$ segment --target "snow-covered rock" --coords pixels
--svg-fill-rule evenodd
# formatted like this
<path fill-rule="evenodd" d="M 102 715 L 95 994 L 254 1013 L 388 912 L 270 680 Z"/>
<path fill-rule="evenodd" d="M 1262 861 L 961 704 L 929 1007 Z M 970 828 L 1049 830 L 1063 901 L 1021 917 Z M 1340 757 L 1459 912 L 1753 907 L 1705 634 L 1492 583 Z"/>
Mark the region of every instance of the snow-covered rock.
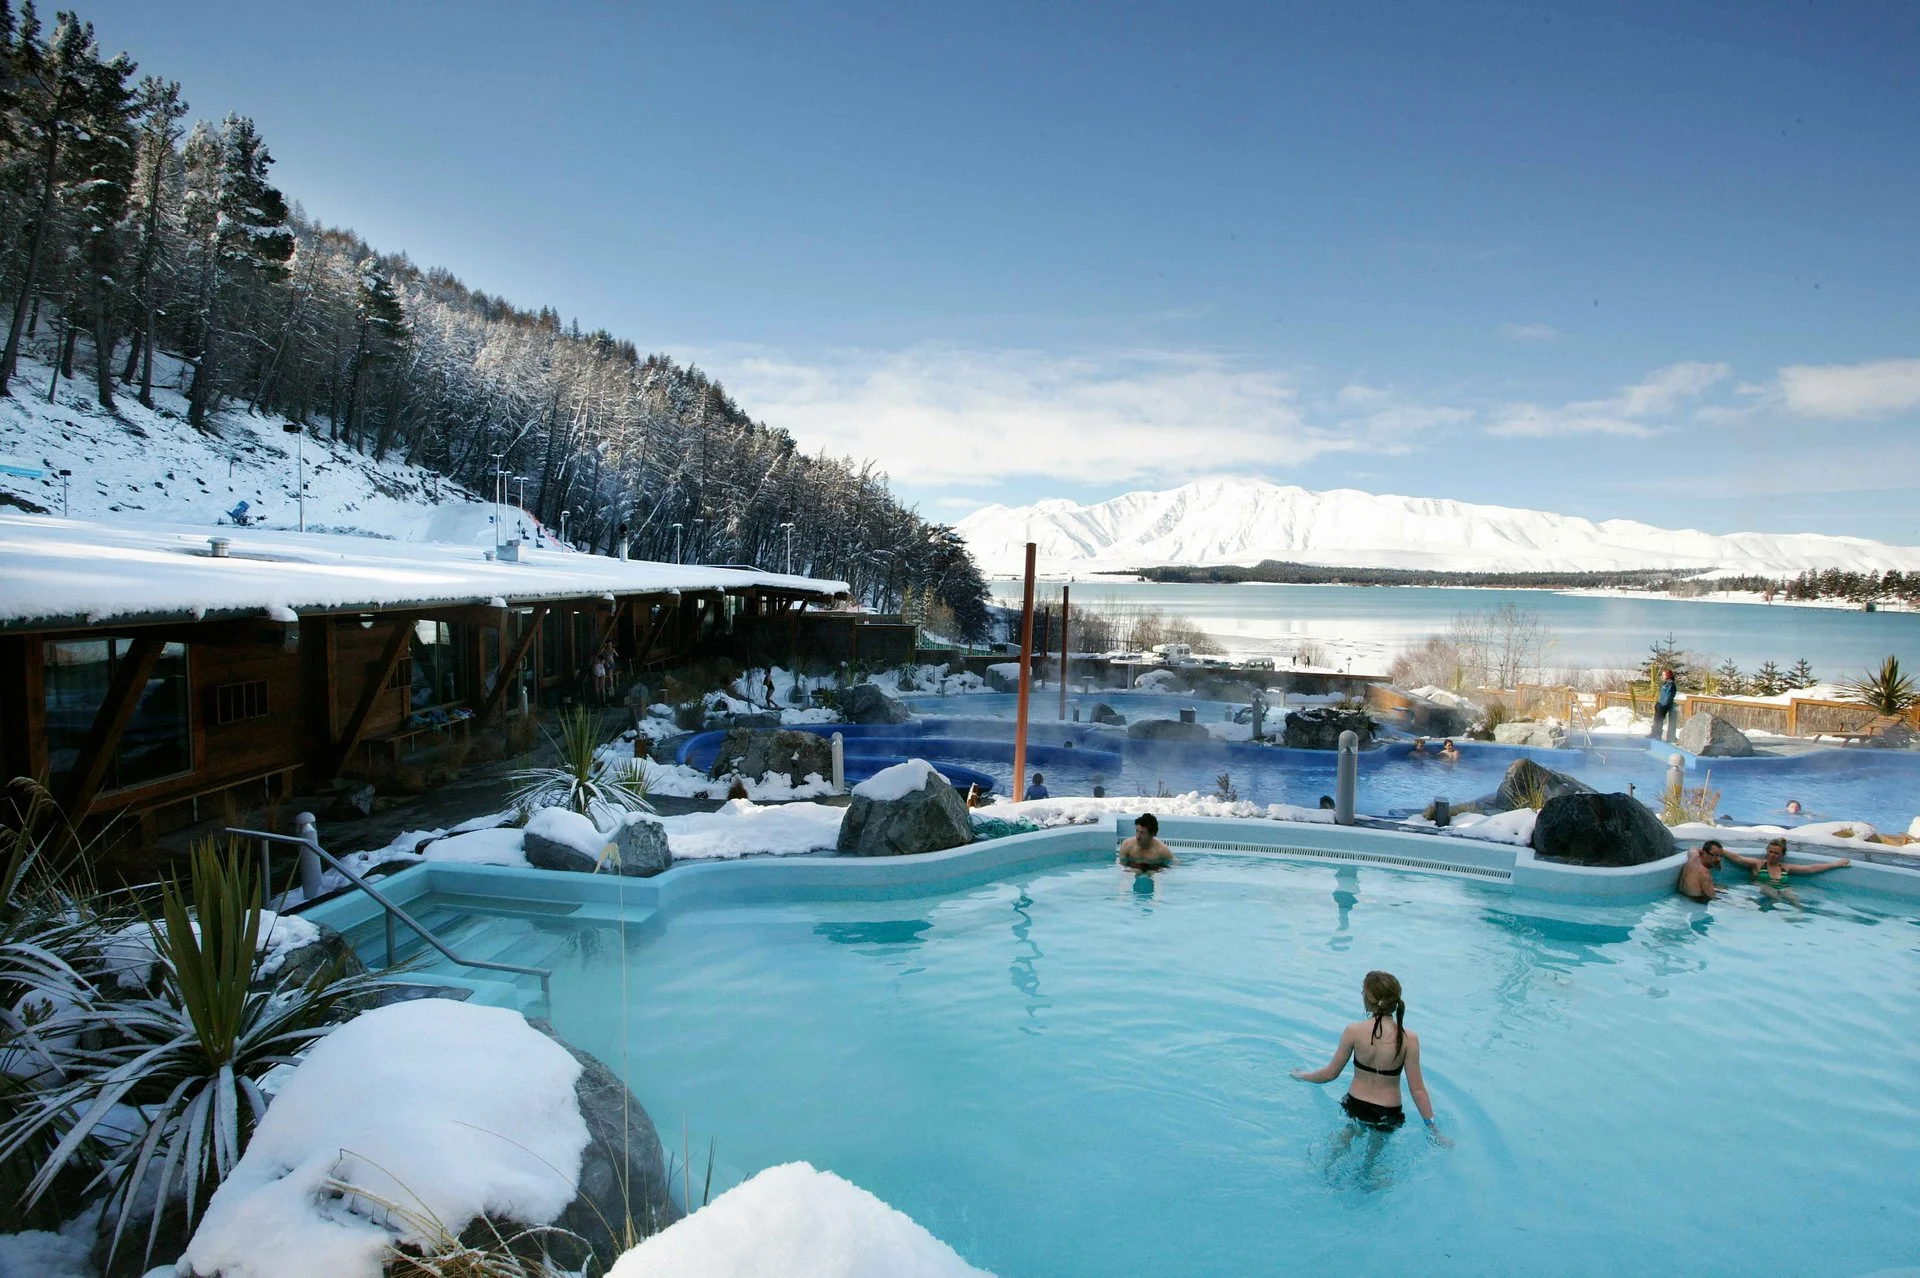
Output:
<path fill-rule="evenodd" d="M 213 1196 L 181 1263 L 180 1274 L 232 1278 L 378 1278 L 389 1245 L 427 1242 L 431 1220 L 455 1235 L 482 1214 L 496 1221 L 542 1226 L 559 1218 L 577 1196 L 576 1181 L 589 1135 L 574 1093 L 582 1068 L 569 1052 L 509 1010 L 425 998 L 368 1011 L 321 1040 L 279 1090 L 240 1162 Z"/>
<path fill-rule="evenodd" d="M 731 800 L 715 812 L 660 818 L 657 823 L 664 828 L 675 860 L 730 859 L 752 855 L 797 855 L 834 848 L 844 813 L 844 809 L 808 802 L 758 805 L 748 800 Z"/>
<path fill-rule="evenodd" d="M 982 1274 L 916 1222 L 850 1182 L 803 1162 L 766 1169 L 681 1221 L 630 1250 L 616 1262 L 608 1278 L 844 1278 L 978 1278 Z"/>
<path fill-rule="evenodd" d="M 1139 491 L 1087 506 L 1056 498 L 1018 509 L 993 504 L 968 516 L 956 526 L 988 576 L 1018 576 L 1028 540 L 1037 542 L 1041 567 L 1050 574 L 1161 565 L 1249 564 L 1265 559 L 1344 566 L 1477 571 L 1599 571 L 1654 568 L 1692 569 L 1783 576 L 1809 569 L 1920 570 L 1920 548 L 1828 535 L 1670 531 L 1627 520 L 1592 521 L 1553 513 L 1429 498 L 1369 494 L 1348 489 L 1317 492 L 1250 479 L 1208 479 L 1161 492 Z"/>
<path fill-rule="evenodd" d="M 1258 804 L 1245 800 L 1230 800 L 1196 791 L 1172 796 L 1061 797 L 1017 802 L 999 801 L 973 811 L 975 820 L 1029 821 L 1042 827 L 1093 824 L 1109 821 L 1117 815 L 1150 812 L 1161 818 L 1190 816 L 1332 823 L 1336 814 L 1330 809 L 1308 808 L 1287 804 Z"/>
<path fill-rule="evenodd" d="M 912 759 L 885 769 L 855 787 L 835 844 L 839 853 L 866 856 L 887 856 L 917 854 L 965 845 L 974 838 L 965 804 L 948 780 L 924 760 Z"/>
<path fill-rule="evenodd" d="M 149 923 L 143 921 L 122 926 L 99 943 L 104 966 L 120 990 L 132 992 L 150 987 L 160 960 Z M 261 962 L 256 976 L 266 980 L 279 976 L 292 956 L 322 942 L 322 932 L 314 923 L 295 915 L 285 915 L 262 909 L 256 946 Z M 200 935 L 197 921 L 190 922 L 195 936 Z"/>

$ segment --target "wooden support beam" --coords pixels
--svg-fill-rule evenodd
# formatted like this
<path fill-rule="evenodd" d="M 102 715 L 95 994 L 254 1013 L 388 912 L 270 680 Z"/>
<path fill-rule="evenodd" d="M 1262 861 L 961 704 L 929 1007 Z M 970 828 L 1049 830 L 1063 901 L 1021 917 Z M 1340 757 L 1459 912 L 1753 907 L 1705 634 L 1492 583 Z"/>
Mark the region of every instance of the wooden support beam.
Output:
<path fill-rule="evenodd" d="M 549 610 L 549 605 L 537 605 L 526 619 L 522 632 L 510 652 L 503 651 L 500 666 L 496 671 L 492 688 L 485 695 L 476 711 L 474 723 L 476 727 L 484 727 L 499 707 L 512 674 L 518 670 L 530 649 Z"/>
<path fill-rule="evenodd" d="M 345 765 L 360 741 L 376 701 L 387 686 L 403 655 L 407 653 L 415 619 L 404 615 L 397 620 L 367 683 L 363 688 L 353 711 L 339 738 L 334 743 L 327 772 L 330 776 L 338 773 Z"/>
<path fill-rule="evenodd" d="M 659 636 L 674 618 L 679 606 L 679 601 L 677 597 L 669 602 L 661 617 L 656 621 L 651 622 L 644 642 L 639 649 L 635 664 L 636 671 L 643 671 Z"/>
<path fill-rule="evenodd" d="M 606 647 L 621 617 L 628 608 L 629 600 L 621 600 L 616 603 L 614 610 L 605 620 L 600 627 L 594 652 L 596 654 Z"/>
<path fill-rule="evenodd" d="M 105 698 L 94 719 L 75 765 L 59 797 L 69 822 L 77 826 L 90 812 L 122 737 L 165 644 L 159 638 L 137 637 L 117 666 Z"/>

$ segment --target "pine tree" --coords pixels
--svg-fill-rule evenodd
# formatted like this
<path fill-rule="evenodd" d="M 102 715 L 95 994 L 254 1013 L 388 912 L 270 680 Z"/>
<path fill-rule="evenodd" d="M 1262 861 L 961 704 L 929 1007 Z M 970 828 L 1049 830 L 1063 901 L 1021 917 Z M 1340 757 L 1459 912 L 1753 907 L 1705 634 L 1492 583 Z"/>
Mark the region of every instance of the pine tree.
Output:
<path fill-rule="evenodd" d="M 1737 696 L 1742 695 L 1748 683 L 1733 660 L 1727 659 L 1715 671 L 1719 694 L 1723 696 Z"/>
<path fill-rule="evenodd" d="M 78 251 L 78 276 L 70 293 L 69 308 L 85 318 L 93 340 L 97 398 L 103 409 L 114 409 L 112 360 L 121 299 L 122 222 L 126 212 L 135 169 L 133 126 L 134 93 L 127 81 L 135 68 L 124 54 L 108 60 L 93 59 L 87 64 L 82 113 L 83 126 L 69 150 L 77 180 L 71 196 L 73 232 Z"/>
<path fill-rule="evenodd" d="M 1768 660 L 1759 667 L 1753 679 L 1753 689 L 1759 696 L 1773 696 L 1787 690 L 1786 676 L 1774 661 Z"/>
<path fill-rule="evenodd" d="M 59 13 L 52 36 L 43 44 L 39 38 L 39 25 L 31 3 L 23 11 L 12 58 L 21 146 L 32 156 L 32 187 L 37 207 L 25 265 L 4 348 L 0 353 L 0 394 L 10 394 L 29 312 L 43 282 L 42 275 L 54 251 L 59 233 L 59 197 L 68 162 L 67 150 L 84 127 L 89 91 L 100 59 L 91 24 L 82 24 L 72 13 Z"/>
<path fill-rule="evenodd" d="M 250 117 L 228 115 L 217 130 L 198 124 L 188 140 L 183 157 L 188 187 L 183 217 L 198 254 L 199 285 L 196 312 L 195 371 L 189 394 L 189 422 L 205 430 L 223 371 L 228 324 L 247 305 L 249 290 L 274 279 L 293 253 L 294 239 L 287 227 L 288 210 L 283 196 L 265 178 L 272 160 Z"/>
<path fill-rule="evenodd" d="M 1803 657 L 1796 661 L 1785 677 L 1788 688 L 1798 690 L 1811 687 L 1817 682 L 1813 669 L 1807 659 Z"/>
<path fill-rule="evenodd" d="M 147 75 L 140 83 L 135 109 L 139 120 L 137 240 L 131 286 L 133 320 L 127 361 L 120 380 L 131 383 L 137 372 L 140 380 L 139 401 L 148 408 L 154 407 L 152 388 L 159 272 L 164 244 L 163 221 L 171 192 L 169 177 L 178 173 L 178 157 L 174 148 L 183 134 L 179 126 L 188 109 L 178 83 Z"/>

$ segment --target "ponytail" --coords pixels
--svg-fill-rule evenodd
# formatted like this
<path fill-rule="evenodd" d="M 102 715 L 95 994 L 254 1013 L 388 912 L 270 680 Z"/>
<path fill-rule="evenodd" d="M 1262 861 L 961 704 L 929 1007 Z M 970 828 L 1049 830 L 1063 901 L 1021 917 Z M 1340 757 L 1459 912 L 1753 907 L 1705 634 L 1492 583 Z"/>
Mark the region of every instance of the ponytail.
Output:
<path fill-rule="evenodd" d="M 1406 1048 L 1404 1021 L 1406 1007 L 1399 982 L 1392 974 L 1378 970 L 1367 973 L 1363 983 L 1363 996 L 1367 1011 L 1372 1015 L 1374 1023 L 1371 1039 L 1377 1042 L 1382 1033 L 1384 1019 L 1389 1015 L 1393 1015 L 1397 1033 L 1397 1058 L 1404 1060 Z"/>

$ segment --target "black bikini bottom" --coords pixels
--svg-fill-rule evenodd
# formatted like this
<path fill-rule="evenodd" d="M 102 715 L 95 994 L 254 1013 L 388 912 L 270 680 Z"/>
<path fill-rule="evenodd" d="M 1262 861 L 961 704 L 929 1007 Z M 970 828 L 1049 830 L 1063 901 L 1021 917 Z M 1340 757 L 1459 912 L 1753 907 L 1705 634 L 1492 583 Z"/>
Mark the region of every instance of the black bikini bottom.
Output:
<path fill-rule="evenodd" d="M 1402 1105 L 1383 1106 L 1348 1095 L 1343 1099 L 1342 1109 L 1349 1117 L 1366 1126 L 1384 1131 L 1392 1131 L 1402 1126 L 1406 1120 Z"/>

